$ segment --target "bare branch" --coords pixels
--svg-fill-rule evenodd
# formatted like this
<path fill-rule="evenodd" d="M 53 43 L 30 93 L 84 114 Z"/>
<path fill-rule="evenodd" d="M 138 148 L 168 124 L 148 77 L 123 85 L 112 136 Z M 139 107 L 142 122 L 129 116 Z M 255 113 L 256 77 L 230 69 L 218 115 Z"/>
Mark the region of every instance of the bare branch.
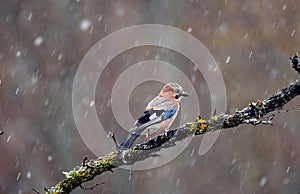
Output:
<path fill-rule="evenodd" d="M 300 94 L 300 83 L 297 79 L 297 81 L 282 89 L 267 99 L 251 103 L 246 107 L 239 111 L 236 111 L 232 114 L 223 114 L 215 116 L 208 120 L 204 120 L 199 116 L 195 122 L 187 123 L 175 129 L 171 129 L 165 134 L 157 136 L 149 141 L 135 146 L 131 149 L 127 150 L 121 150 L 113 152 L 103 157 L 93 160 L 85 159 L 83 163 L 72 170 L 68 172 L 62 172 L 65 174 L 66 178 L 55 185 L 55 186 L 48 189 L 45 188 L 46 193 L 50 194 L 57 193 L 69 193 L 74 189 L 81 186 L 82 183 L 92 180 L 96 176 L 108 171 L 113 172 L 112 169 L 123 165 L 131 165 L 139 161 L 143 161 L 147 158 L 156 156 L 158 151 L 167 147 L 171 147 L 176 145 L 176 143 L 188 137 L 196 135 L 200 135 L 217 130 L 236 127 L 241 124 L 250 124 L 254 125 L 263 124 L 271 124 L 272 117 L 266 121 L 261 119 L 267 114 L 275 110 L 283 108 L 285 104 Z M 300 65 L 298 56 L 296 53 L 290 60 L 292 67 L 300 74 Z"/>

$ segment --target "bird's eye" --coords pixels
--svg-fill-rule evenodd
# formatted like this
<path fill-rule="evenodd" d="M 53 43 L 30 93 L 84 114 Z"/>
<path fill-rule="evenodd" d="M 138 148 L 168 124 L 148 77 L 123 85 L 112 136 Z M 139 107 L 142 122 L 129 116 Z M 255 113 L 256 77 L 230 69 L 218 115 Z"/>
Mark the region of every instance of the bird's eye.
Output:
<path fill-rule="evenodd" d="M 177 95 L 176 94 L 175 99 L 178 99 L 180 97 Z"/>

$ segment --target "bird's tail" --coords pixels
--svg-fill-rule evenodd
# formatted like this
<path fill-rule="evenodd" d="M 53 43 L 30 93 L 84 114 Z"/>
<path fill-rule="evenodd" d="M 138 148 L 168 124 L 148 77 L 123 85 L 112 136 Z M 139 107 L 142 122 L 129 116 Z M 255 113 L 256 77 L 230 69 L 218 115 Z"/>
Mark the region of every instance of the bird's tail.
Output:
<path fill-rule="evenodd" d="M 152 120 L 152 121 L 137 127 L 131 130 L 134 131 L 134 132 L 128 135 L 125 141 L 123 141 L 119 147 L 120 150 L 123 150 L 130 149 L 136 140 L 142 133 L 142 132 L 150 126 L 158 123 L 164 120 L 168 119 L 168 117 L 164 118 L 161 117 L 165 115 L 164 114 L 160 116 Z"/>
<path fill-rule="evenodd" d="M 120 150 L 125 150 L 130 149 L 136 140 L 149 125 L 148 124 L 144 124 L 144 125 L 139 126 L 131 130 L 132 131 L 134 132 L 132 133 L 130 133 L 127 137 L 121 144 L 119 147 Z"/>
<path fill-rule="evenodd" d="M 125 150 L 130 149 L 136 140 L 140 135 L 140 134 L 135 133 L 133 134 L 129 134 L 126 139 L 127 140 L 123 141 L 119 147 L 120 150 Z"/>

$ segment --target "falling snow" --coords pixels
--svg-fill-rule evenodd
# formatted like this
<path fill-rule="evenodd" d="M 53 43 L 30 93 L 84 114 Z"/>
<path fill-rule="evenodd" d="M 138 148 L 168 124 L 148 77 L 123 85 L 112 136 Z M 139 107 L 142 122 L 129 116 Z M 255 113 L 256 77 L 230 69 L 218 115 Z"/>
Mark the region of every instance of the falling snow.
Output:
<path fill-rule="evenodd" d="M 251 51 L 250 51 L 248 59 L 249 57 L 249 60 L 252 56 L 253 52 Z"/>
<path fill-rule="evenodd" d="M 100 22 L 102 21 L 103 17 L 101 14 L 100 16 L 99 16 L 97 21 Z"/>
<path fill-rule="evenodd" d="M 54 158 L 50 155 L 49 154 L 47 158 L 48 162 L 51 162 L 53 159 Z"/>
<path fill-rule="evenodd" d="M 262 177 L 259 183 L 259 185 L 260 187 L 264 187 L 266 184 L 268 179 L 266 178 L 268 177 L 263 176 L 265 177 Z"/>
<path fill-rule="evenodd" d="M 288 166 L 286 170 L 286 173 L 289 173 L 290 169 L 290 166 Z"/>
<path fill-rule="evenodd" d="M 21 56 L 21 51 L 17 51 L 16 56 L 19 57 Z"/>
<path fill-rule="evenodd" d="M 17 96 L 18 95 L 20 91 L 19 87 L 17 87 L 14 94 Z"/>
<path fill-rule="evenodd" d="M 30 20 L 32 19 L 32 13 L 30 13 L 27 19 Z"/>
<path fill-rule="evenodd" d="M 11 135 L 9 135 L 6 141 L 7 142 L 9 142 L 11 138 Z"/>
<path fill-rule="evenodd" d="M 94 100 L 90 102 L 89 106 L 92 107 L 94 106 L 95 102 Z"/>
<path fill-rule="evenodd" d="M 291 37 L 293 37 L 295 35 L 296 29 L 293 29 L 291 33 Z"/>
<path fill-rule="evenodd" d="M 49 99 L 46 99 L 44 105 L 44 106 L 48 106 L 49 102 Z"/>
<path fill-rule="evenodd" d="M 34 45 L 38 47 L 39 46 L 43 43 L 44 40 L 42 36 L 38 36 L 34 41 Z"/>
<path fill-rule="evenodd" d="M 41 192 L 43 186 L 50 187 L 63 178 L 61 172 L 71 170 L 87 156 L 92 159 L 116 150 L 112 141 L 106 137 L 106 132 L 114 130 L 119 144 L 152 98 L 157 95 L 165 82 L 177 82 L 192 86 L 183 89 L 194 95 L 181 100 L 181 112 L 171 127 L 177 127 L 187 121 L 194 121 L 196 116 L 200 114 L 205 119 L 209 118 L 216 106 L 217 114 L 232 113 L 253 101 L 266 99 L 281 88 L 295 80 L 298 75 L 290 68 L 288 57 L 297 51 L 297 42 L 299 42 L 299 11 L 293 2 L 283 1 L 249 1 L 234 5 L 228 0 L 213 4 L 197 0 L 179 1 L 172 4 L 161 1 L 104 1 L 100 3 L 96 1 L 53 1 L 51 5 L 38 1 L 31 3 L 25 0 L 20 4 L 15 0 L 0 3 L 2 17 L 0 18 L 2 42 L 0 52 L 1 126 L 0 130 L 1 164 L 0 193 L 33 193 L 32 186 Z M 159 164 L 162 160 L 176 155 L 175 159 L 157 168 L 139 172 L 116 169 L 116 173 L 104 175 L 106 186 L 100 186 L 87 193 L 142 193 L 221 193 L 265 193 L 297 193 L 300 167 L 299 136 L 299 101 L 296 97 L 290 105 L 295 108 L 274 117 L 272 126 L 244 126 L 240 128 L 228 129 L 205 155 L 199 156 L 198 152 L 200 144 L 209 136 L 193 137 L 190 144 L 187 138 L 175 146 L 173 151 L 168 147 L 166 155 L 162 152 L 146 161 L 148 165 Z M 146 67 L 137 68 L 124 82 L 117 94 L 124 107 L 116 107 L 122 114 L 118 119 L 112 109 L 112 89 L 120 76 L 136 63 L 155 60 L 169 63 L 173 68 L 158 66 L 148 71 Z M 131 31 L 133 26 L 141 24 L 160 24 L 158 30 L 150 31 L 145 27 L 138 33 Z M 85 76 L 78 85 L 74 85 L 74 80 L 80 69 Z M 110 43 L 108 39 L 125 28 L 129 33 L 114 38 Z M 214 177 L 226 178 L 226 184 L 216 184 Z M 166 25 L 175 29 L 170 33 L 164 32 Z M 95 149 L 107 149 L 106 153 L 93 153 Z M 74 88 L 81 88 L 78 95 L 73 94 Z M 185 146 L 184 151 L 179 152 L 180 143 Z M 96 78 L 96 86 L 90 83 Z M 225 89 L 225 98 L 220 92 Z M 119 185 L 134 185 L 120 188 Z M 188 39 L 176 33 L 187 35 Z M 144 136 L 137 141 L 144 142 Z M 89 93 L 94 87 L 95 93 Z M 86 142 L 91 142 L 92 146 L 88 146 Z M 85 185 L 94 185 L 91 181 Z M 97 116 L 92 116 L 95 109 Z M 103 128 L 99 128 L 98 120 Z M 191 180 L 197 180 L 195 185 Z M 225 111 L 218 110 L 226 107 Z M 81 189 L 74 192 L 81 193 Z M 74 110 L 80 110 L 78 114 Z"/>
<path fill-rule="evenodd" d="M 38 78 L 34 73 L 31 77 L 30 81 L 30 85 L 33 86 L 38 83 Z"/>
<path fill-rule="evenodd" d="M 287 122 L 285 122 L 283 126 L 283 129 L 285 129 L 287 125 Z"/>
<path fill-rule="evenodd" d="M 233 166 L 236 162 L 236 158 L 234 158 L 231 163 Z"/>
<path fill-rule="evenodd" d="M 81 31 L 85 31 L 89 29 L 91 25 L 91 21 L 87 19 L 85 19 L 81 21 L 80 26 Z"/>
<path fill-rule="evenodd" d="M 287 5 L 285 3 L 282 7 L 282 10 L 285 11 L 287 7 Z"/>
<path fill-rule="evenodd" d="M 232 57 L 228 56 L 225 63 L 228 64 L 231 58 Z"/>
<path fill-rule="evenodd" d="M 31 172 L 29 170 L 26 175 L 27 180 L 28 179 L 31 179 Z"/>
<path fill-rule="evenodd" d="M 16 180 L 19 181 L 21 175 L 20 171 L 17 175 Z"/>
<path fill-rule="evenodd" d="M 59 54 L 57 59 L 58 59 L 59 62 L 62 58 L 64 56 L 61 54 Z"/>

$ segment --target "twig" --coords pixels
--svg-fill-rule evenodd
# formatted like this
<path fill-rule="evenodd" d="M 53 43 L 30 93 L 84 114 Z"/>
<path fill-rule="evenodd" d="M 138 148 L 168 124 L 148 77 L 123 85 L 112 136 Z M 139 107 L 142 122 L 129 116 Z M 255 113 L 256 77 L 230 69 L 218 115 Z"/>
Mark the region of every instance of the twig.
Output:
<path fill-rule="evenodd" d="M 31 189 L 38 194 L 42 194 L 34 188 Z"/>

